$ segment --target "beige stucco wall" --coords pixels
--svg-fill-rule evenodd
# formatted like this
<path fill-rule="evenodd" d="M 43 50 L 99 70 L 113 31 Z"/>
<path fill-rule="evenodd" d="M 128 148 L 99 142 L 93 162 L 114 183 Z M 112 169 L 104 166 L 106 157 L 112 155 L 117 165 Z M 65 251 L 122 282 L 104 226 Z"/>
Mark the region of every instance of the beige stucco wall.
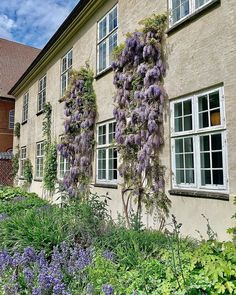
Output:
<path fill-rule="evenodd" d="M 220 239 L 227 239 L 226 229 L 234 223 L 231 217 L 235 210 L 233 203 L 233 197 L 236 193 L 236 158 L 234 154 L 236 143 L 234 124 L 234 110 L 236 106 L 235 94 L 236 90 L 236 0 L 222 0 L 221 4 L 198 16 L 167 36 L 168 60 L 168 69 L 165 86 L 170 100 L 178 97 L 220 84 L 224 85 L 227 126 L 229 182 L 230 201 L 225 201 L 175 196 L 169 196 L 172 202 L 171 213 L 175 214 L 179 222 L 183 223 L 182 232 L 186 235 L 198 236 L 194 230 L 199 230 L 204 235 L 206 231 L 206 224 L 201 215 L 208 217 L 212 226 L 218 233 Z M 26 145 L 28 154 L 32 162 L 35 163 L 35 150 L 36 142 L 42 140 L 42 121 L 43 115 L 36 116 L 37 108 L 37 101 L 38 79 L 47 73 L 47 101 L 51 102 L 53 109 L 53 134 L 57 140 L 63 132 L 63 104 L 58 102 L 60 95 L 60 58 L 73 46 L 73 68 L 77 69 L 88 60 L 95 72 L 96 66 L 96 43 L 97 21 L 116 4 L 116 0 L 108 0 L 93 15 L 58 54 L 48 64 L 44 69 L 23 91 L 16 101 L 16 122 L 21 122 L 23 93 L 29 89 L 30 102 L 29 107 L 29 120 L 21 129 L 20 147 Z M 126 33 L 137 29 L 139 20 L 152 14 L 167 11 L 167 0 L 119 0 L 118 5 L 119 18 L 118 41 L 122 42 Z M 112 118 L 114 88 L 112 83 L 113 73 L 109 72 L 94 82 L 97 99 L 98 113 L 98 122 Z M 162 157 L 162 162 L 166 167 L 166 193 L 171 187 L 170 147 L 169 122 L 169 111 L 167 108 L 165 119 L 165 146 Z M 108 191 L 111 198 L 110 206 L 113 216 L 122 211 L 120 189 L 94 188 L 100 195 Z M 42 183 L 33 181 L 30 190 L 35 191 L 42 196 Z M 152 225 L 152 218 L 148 218 L 148 225 Z M 14 147 L 19 143 L 15 138 Z"/>

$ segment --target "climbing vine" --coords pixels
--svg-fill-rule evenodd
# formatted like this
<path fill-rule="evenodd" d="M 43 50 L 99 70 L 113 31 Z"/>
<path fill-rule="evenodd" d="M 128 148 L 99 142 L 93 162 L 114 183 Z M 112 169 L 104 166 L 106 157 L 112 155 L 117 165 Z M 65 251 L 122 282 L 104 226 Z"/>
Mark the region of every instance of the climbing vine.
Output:
<path fill-rule="evenodd" d="M 24 163 L 24 168 L 23 175 L 26 182 L 26 184 L 30 184 L 32 183 L 33 175 L 33 169 L 30 159 L 26 159 Z"/>
<path fill-rule="evenodd" d="M 16 177 L 17 174 L 19 169 L 19 160 L 20 156 L 19 145 L 17 145 L 15 154 L 13 155 L 12 162 L 12 171 L 13 177 Z"/>
<path fill-rule="evenodd" d="M 168 212 L 170 202 L 165 193 L 164 168 L 161 164 L 160 159 L 160 152 L 164 142 L 163 117 L 164 102 L 166 95 L 163 85 L 166 68 L 165 62 L 164 39 L 164 35 L 167 19 L 166 15 L 154 15 L 153 17 L 146 19 L 140 22 L 144 29 L 127 35 L 125 43 L 115 50 L 115 60 L 112 65 L 114 73 L 114 84 L 116 89 L 114 115 L 117 123 L 115 137 L 120 158 L 119 172 L 123 179 L 122 200 L 126 219 L 129 226 L 129 207 L 130 201 L 134 196 L 137 203 L 137 216 L 141 216 L 142 205 L 144 204 L 148 209 L 155 208 L 158 210 L 159 216 L 162 220 Z"/>
<path fill-rule="evenodd" d="M 87 64 L 86 67 L 82 67 L 78 72 L 74 71 L 72 73 L 70 90 L 66 94 L 64 99 L 65 101 L 65 106 L 64 111 L 66 118 L 64 122 L 64 133 L 62 143 L 58 145 L 58 149 L 60 152 L 62 157 L 68 159 L 70 166 L 70 171 L 64 175 L 63 185 L 70 197 L 78 197 L 81 191 L 85 197 L 88 192 L 92 174 L 92 164 L 95 139 L 94 134 L 96 115 L 96 98 L 93 86 L 93 72 Z"/>
<path fill-rule="evenodd" d="M 20 136 L 20 128 L 21 126 L 19 122 L 18 122 L 16 123 L 15 124 L 14 130 L 14 134 L 19 140 Z"/>
<path fill-rule="evenodd" d="M 45 158 L 44 162 L 43 179 L 44 188 L 50 192 L 52 192 L 55 190 L 55 186 L 57 179 L 57 146 L 56 142 L 52 142 L 51 137 L 51 127 L 52 123 L 51 120 L 52 108 L 50 103 L 49 102 L 44 105 L 44 111 L 43 130 L 43 134 L 45 138 L 44 145 Z"/>

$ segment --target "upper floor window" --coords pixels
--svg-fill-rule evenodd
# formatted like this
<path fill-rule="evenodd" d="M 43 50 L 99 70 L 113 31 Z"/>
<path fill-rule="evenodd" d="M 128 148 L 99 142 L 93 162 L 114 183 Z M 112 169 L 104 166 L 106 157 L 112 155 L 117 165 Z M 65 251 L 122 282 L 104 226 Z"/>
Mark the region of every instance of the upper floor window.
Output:
<path fill-rule="evenodd" d="M 178 187 L 215 190 L 227 190 L 226 139 L 226 129 L 224 111 L 224 102 L 223 89 L 219 88 L 206 92 L 197 94 L 186 98 L 171 102 L 171 135 L 173 182 L 174 188 Z"/>
<path fill-rule="evenodd" d="M 14 110 L 10 110 L 9 113 L 9 129 L 14 129 L 14 117 L 15 111 Z"/>
<path fill-rule="evenodd" d="M 20 176 L 23 177 L 24 177 L 24 167 L 26 159 L 27 154 L 27 150 L 26 147 L 22 147 L 20 153 Z"/>
<path fill-rule="evenodd" d="M 115 132 L 116 122 L 108 122 L 106 123 L 98 124 L 97 129 L 97 161 L 96 178 L 96 182 L 101 183 L 108 183 L 113 184 L 117 182 L 117 150 L 115 146 L 114 148 L 113 141 L 115 136 Z"/>
<path fill-rule="evenodd" d="M 106 69 L 111 65 L 112 59 L 112 53 L 113 49 L 117 46 L 117 35 L 118 23 L 117 6 L 115 6 L 112 10 L 107 13 L 98 23 L 98 34 L 97 55 L 98 55 L 97 62 L 97 72 L 99 73 Z"/>
<path fill-rule="evenodd" d="M 70 71 L 72 68 L 72 58 L 73 60 L 72 52 L 72 48 L 71 50 L 67 52 L 63 58 L 61 60 L 61 96 L 63 96 L 68 87 L 69 83 L 70 75 Z"/>
<path fill-rule="evenodd" d="M 46 99 L 46 74 L 44 77 L 39 80 L 38 85 L 38 112 L 42 111 L 43 110 Z"/>
<path fill-rule="evenodd" d="M 171 25 L 172 25 L 183 19 L 196 11 L 200 8 L 214 0 L 169 0 L 171 12 Z"/>
<path fill-rule="evenodd" d="M 22 122 L 26 122 L 28 118 L 28 112 L 29 96 L 29 92 L 28 92 L 24 94 L 23 99 L 23 105 L 22 118 Z"/>
<path fill-rule="evenodd" d="M 44 150 L 44 142 L 40 142 L 36 144 L 36 165 L 35 174 L 36 178 L 40 178 L 40 180 L 43 176 L 43 166 Z"/>

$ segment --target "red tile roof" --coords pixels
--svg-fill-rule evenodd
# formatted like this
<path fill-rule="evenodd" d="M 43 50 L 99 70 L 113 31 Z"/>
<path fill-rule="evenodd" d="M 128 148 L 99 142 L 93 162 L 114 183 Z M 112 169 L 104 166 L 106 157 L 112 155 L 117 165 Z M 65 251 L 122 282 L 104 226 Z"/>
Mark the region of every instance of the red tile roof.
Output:
<path fill-rule="evenodd" d="M 36 57 L 39 54 L 40 50 L 35 48 L 18 43 L 4 39 L 0 38 L 0 97 L 4 97 L 13 98 L 13 96 L 7 94 L 9 91 L 25 71 Z"/>

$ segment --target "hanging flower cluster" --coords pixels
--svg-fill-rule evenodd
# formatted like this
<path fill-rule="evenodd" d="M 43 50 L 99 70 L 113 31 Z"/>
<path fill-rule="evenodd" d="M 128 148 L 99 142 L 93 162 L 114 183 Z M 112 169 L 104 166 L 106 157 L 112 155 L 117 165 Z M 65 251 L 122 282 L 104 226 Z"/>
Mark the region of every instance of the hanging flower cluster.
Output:
<path fill-rule="evenodd" d="M 114 72 L 114 84 L 116 88 L 114 116 L 117 122 L 115 138 L 120 156 L 121 164 L 119 168 L 120 175 L 123 177 L 125 189 L 138 196 L 138 206 L 140 210 L 141 203 L 148 205 L 155 205 L 164 212 L 168 212 L 168 207 L 169 201 L 164 193 L 164 173 L 163 168 L 160 164 L 159 155 L 160 149 L 164 142 L 163 135 L 163 116 L 164 102 L 166 95 L 163 85 L 163 80 L 166 70 L 164 59 L 163 41 L 164 31 L 166 27 L 166 15 L 154 16 L 141 22 L 144 27 L 142 31 L 133 33 L 128 35 L 124 45 L 115 52 L 116 61 L 114 61 L 112 65 Z"/>
<path fill-rule="evenodd" d="M 64 112 L 66 119 L 64 122 L 64 134 L 62 143 L 58 145 L 58 149 L 63 157 L 69 160 L 70 167 L 70 171 L 64 175 L 63 185 L 71 198 L 77 196 L 79 191 L 86 193 L 92 174 L 92 165 L 95 137 L 94 139 L 94 134 L 96 115 L 96 100 L 95 93 L 93 89 L 93 72 L 88 66 L 81 68 L 79 72 L 72 72 L 70 89 L 65 96 L 65 105 Z"/>

